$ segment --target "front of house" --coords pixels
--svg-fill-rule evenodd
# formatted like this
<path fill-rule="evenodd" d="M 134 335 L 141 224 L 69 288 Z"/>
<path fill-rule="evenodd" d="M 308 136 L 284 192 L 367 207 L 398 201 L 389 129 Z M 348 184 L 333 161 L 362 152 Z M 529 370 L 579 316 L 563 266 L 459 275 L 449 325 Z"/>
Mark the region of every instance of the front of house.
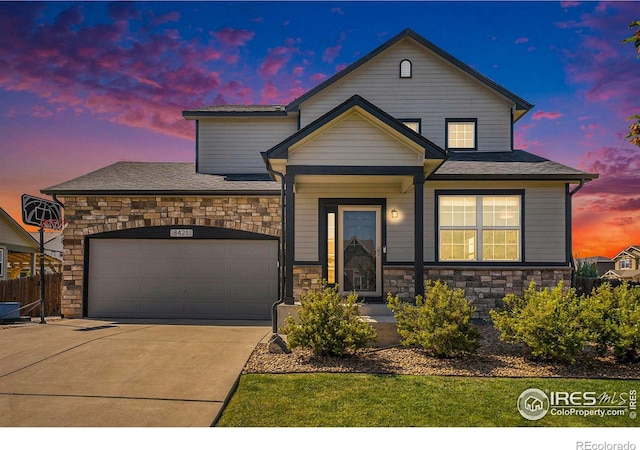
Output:
<path fill-rule="evenodd" d="M 62 313 L 72 317 L 270 318 L 272 304 L 280 299 L 289 306 L 321 280 L 338 285 L 342 292 L 356 292 L 367 302 L 381 304 L 389 291 L 408 300 L 423 292 L 424 279 L 441 279 L 464 290 L 482 318 L 509 292 L 521 293 L 531 281 L 547 286 L 571 279 L 571 198 L 583 184 L 595 176 L 513 148 L 513 126 L 533 106 L 410 30 L 406 30 L 288 105 L 220 106 L 184 111 L 183 117 L 196 123 L 196 163 L 192 164 L 148 163 L 119 163 L 42 191 L 63 198 L 68 226 L 65 232 L 65 290 Z"/>

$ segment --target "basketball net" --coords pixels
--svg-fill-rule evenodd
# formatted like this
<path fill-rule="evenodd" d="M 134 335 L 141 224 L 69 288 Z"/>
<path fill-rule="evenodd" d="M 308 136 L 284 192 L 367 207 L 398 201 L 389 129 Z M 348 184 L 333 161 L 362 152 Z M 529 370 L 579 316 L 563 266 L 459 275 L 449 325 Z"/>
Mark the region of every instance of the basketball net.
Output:
<path fill-rule="evenodd" d="M 60 231 L 64 230 L 68 225 L 68 222 L 63 219 L 50 219 L 41 221 L 41 227 L 46 231 L 52 231 L 50 232 Z"/>

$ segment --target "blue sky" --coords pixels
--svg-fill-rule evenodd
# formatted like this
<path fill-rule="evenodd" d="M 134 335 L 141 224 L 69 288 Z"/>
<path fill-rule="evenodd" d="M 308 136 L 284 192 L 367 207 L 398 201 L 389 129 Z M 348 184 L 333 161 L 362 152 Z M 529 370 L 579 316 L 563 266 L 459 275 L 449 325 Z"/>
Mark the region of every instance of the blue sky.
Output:
<path fill-rule="evenodd" d="M 627 27 L 632 20 L 640 20 L 640 2 L 168 2 L 129 3 L 81 2 L 0 2 L 0 206 L 19 219 L 21 193 L 40 195 L 38 190 L 118 161 L 192 161 L 194 157 L 194 124 L 183 119 L 180 111 L 216 103 L 287 103 L 408 27 L 511 91 L 537 106 L 515 126 L 515 147 L 576 167 L 602 174 L 576 197 L 574 208 L 574 252 L 613 256 L 623 247 L 640 242 L 640 150 L 625 141 L 631 114 L 640 113 L 640 63 L 632 46 L 621 41 L 632 33 Z"/>

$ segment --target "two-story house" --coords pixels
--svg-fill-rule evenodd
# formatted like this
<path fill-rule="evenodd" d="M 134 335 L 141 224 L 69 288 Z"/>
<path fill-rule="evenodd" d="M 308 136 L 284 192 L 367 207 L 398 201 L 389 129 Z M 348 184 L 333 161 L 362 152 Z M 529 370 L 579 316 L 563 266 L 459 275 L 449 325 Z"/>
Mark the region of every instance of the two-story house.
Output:
<path fill-rule="evenodd" d="M 514 148 L 514 124 L 534 106 L 410 30 L 406 30 L 287 105 L 230 106 L 222 105 L 183 111 L 183 117 L 196 123 L 196 164 L 156 163 L 119 163 L 42 191 L 62 197 L 66 205 L 64 314 L 70 316 L 125 317 L 269 318 L 273 302 L 293 305 L 301 293 L 324 280 L 346 292 L 356 291 L 366 302 L 383 302 L 388 291 L 409 299 L 423 292 L 425 279 L 441 279 L 464 290 L 483 318 L 509 292 L 521 293 L 531 281 L 547 286 L 571 279 L 571 200 L 584 183 L 597 177 Z"/>
<path fill-rule="evenodd" d="M 613 259 L 614 263 L 614 268 L 606 272 L 602 277 L 603 278 L 616 279 L 630 281 L 640 281 L 640 245 L 632 245 L 617 254 Z"/>

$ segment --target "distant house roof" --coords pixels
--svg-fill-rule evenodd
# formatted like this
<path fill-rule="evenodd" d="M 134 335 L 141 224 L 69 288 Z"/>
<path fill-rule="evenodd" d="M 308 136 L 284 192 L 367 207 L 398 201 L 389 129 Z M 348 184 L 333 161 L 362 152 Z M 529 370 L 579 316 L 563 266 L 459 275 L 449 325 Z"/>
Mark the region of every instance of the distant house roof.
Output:
<path fill-rule="evenodd" d="M 524 180 L 528 179 L 537 180 L 594 180 L 598 175 L 585 172 L 560 164 L 522 150 L 514 150 L 507 152 L 450 152 L 447 160 L 428 178 L 434 180 Z"/>
<path fill-rule="evenodd" d="M 615 279 L 630 280 L 640 280 L 640 270 L 613 270 L 613 269 L 606 272 L 602 277 L 603 278 Z"/>
<path fill-rule="evenodd" d="M 119 162 L 63 183 L 43 189 L 41 192 L 45 194 L 74 195 L 86 195 L 106 193 L 122 195 L 174 195 L 239 195 L 243 194 L 254 195 L 272 195 L 280 193 L 280 184 L 272 181 L 250 181 L 238 179 L 231 179 L 220 176 L 196 173 L 194 163 L 132 162 Z"/>
<path fill-rule="evenodd" d="M 615 260 L 626 255 L 636 258 L 640 258 L 640 245 L 631 245 L 617 254 L 613 259 Z"/>
<path fill-rule="evenodd" d="M 372 59 L 400 41 L 406 38 L 411 39 L 421 45 L 428 50 L 447 61 L 465 73 L 499 94 L 513 102 L 516 108 L 515 116 L 515 120 L 517 120 L 534 106 L 505 88 L 499 85 L 468 65 L 461 61 L 410 29 L 406 29 L 366 55 L 291 102 L 287 106 L 287 111 L 296 111 L 303 102 L 325 89 L 356 69 Z"/>

